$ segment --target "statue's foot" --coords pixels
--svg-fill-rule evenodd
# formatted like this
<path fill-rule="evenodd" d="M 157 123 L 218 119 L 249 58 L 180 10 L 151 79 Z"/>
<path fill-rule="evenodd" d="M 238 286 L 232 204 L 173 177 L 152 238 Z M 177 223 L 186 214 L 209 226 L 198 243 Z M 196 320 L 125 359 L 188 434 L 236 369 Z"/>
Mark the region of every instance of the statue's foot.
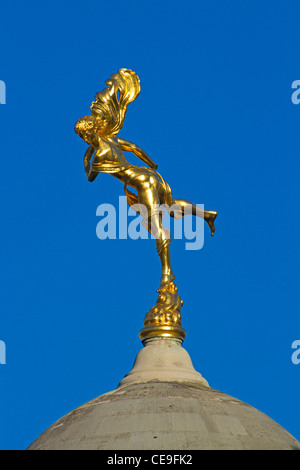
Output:
<path fill-rule="evenodd" d="M 171 270 L 171 273 L 165 274 L 162 275 L 161 280 L 160 286 L 159 290 L 166 287 L 170 284 L 175 280 L 175 276 L 173 272 Z"/>
<path fill-rule="evenodd" d="M 217 212 L 215 211 L 205 211 L 205 220 L 209 226 L 211 231 L 211 235 L 213 236 L 215 231 L 215 227 L 214 222 L 217 216 Z"/>

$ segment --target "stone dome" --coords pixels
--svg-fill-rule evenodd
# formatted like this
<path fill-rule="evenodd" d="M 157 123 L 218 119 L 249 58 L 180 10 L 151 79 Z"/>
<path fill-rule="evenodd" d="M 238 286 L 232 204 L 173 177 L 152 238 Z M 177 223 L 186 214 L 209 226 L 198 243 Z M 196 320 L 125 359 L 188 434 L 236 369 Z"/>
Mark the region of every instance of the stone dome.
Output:
<path fill-rule="evenodd" d="M 168 450 L 285 450 L 300 450 L 300 443 L 277 423 L 255 408 L 228 395 L 211 388 L 203 377 L 194 369 L 188 353 L 175 340 L 150 341 L 139 353 L 132 370 L 120 383 L 117 389 L 96 398 L 72 411 L 57 421 L 44 432 L 29 446 L 28 450 Z"/>

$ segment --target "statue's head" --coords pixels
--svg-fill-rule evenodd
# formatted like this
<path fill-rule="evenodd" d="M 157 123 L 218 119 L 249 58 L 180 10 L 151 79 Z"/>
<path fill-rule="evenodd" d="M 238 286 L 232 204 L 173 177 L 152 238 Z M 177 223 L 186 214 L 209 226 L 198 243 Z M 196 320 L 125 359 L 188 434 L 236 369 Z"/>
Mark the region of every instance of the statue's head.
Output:
<path fill-rule="evenodd" d="M 105 121 L 99 119 L 92 116 L 87 115 L 79 119 L 75 125 L 75 131 L 84 141 L 90 145 L 97 143 L 97 135 L 107 135 L 106 130 L 107 126 Z"/>
<path fill-rule="evenodd" d="M 88 143 L 91 144 L 99 136 L 107 137 L 115 135 L 119 132 L 123 125 L 128 104 L 134 100 L 138 95 L 140 91 L 140 84 L 138 76 L 132 71 L 128 69 L 120 69 L 117 73 L 112 75 L 106 82 L 109 87 L 97 93 L 91 107 L 91 112 L 92 116 L 85 116 L 79 119 L 75 126 L 76 133 Z"/>
<path fill-rule="evenodd" d="M 75 125 L 75 132 L 87 143 L 91 145 L 93 142 L 95 138 L 94 119 L 92 116 L 83 116 L 83 117 L 79 119 Z"/>

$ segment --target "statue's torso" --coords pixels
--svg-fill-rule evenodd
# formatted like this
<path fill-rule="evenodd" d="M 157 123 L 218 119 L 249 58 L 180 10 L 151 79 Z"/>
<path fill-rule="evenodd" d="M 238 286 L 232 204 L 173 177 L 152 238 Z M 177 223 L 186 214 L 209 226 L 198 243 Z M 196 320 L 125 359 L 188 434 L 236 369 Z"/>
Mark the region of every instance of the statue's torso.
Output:
<path fill-rule="evenodd" d="M 103 138 L 99 139 L 99 145 L 96 151 L 91 166 L 94 171 L 110 173 L 115 177 L 121 180 L 125 184 L 129 184 L 137 189 L 142 186 L 147 187 L 150 183 L 154 188 L 158 183 L 158 176 L 155 170 L 145 167 L 141 167 L 130 164 L 125 157 L 119 145 L 116 137 Z M 147 178 L 148 183 L 144 182 Z"/>
<path fill-rule="evenodd" d="M 106 162 L 112 162 L 119 163 L 123 165 L 127 165 L 130 166 L 129 162 L 126 159 L 121 149 L 120 148 L 116 137 L 103 138 L 99 139 L 99 146 L 95 154 L 93 162 L 95 164 L 100 164 Z"/>

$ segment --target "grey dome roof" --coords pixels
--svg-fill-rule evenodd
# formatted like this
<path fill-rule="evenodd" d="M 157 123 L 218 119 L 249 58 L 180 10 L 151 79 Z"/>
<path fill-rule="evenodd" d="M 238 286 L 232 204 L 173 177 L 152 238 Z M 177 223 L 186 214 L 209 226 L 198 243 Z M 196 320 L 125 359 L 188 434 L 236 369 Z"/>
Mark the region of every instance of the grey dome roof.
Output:
<path fill-rule="evenodd" d="M 277 423 L 253 407 L 217 390 L 211 389 L 201 375 L 194 370 L 188 355 L 184 349 L 164 340 L 161 344 L 146 348 L 141 351 L 142 360 L 137 360 L 133 369 L 123 380 L 117 389 L 94 399 L 67 414 L 51 426 L 29 446 L 29 450 L 47 449 L 52 450 L 66 449 L 71 450 L 87 449 L 97 450 L 174 450 L 221 449 L 246 450 L 264 449 L 285 450 L 300 449 L 300 443 Z M 168 352 L 162 356 L 161 353 L 167 346 Z M 168 360 L 168 369 L 164 360 L 166 356 Z M 176 378 L 176 366 L 180 374 Z"/>
<path fill-rule="evenodd" d="M 278 424 L 256 409 L 224 393 L 194 384 L 193 385 L 173 383 L 152 382 L 130 385 L 100 396 L 72 411 L 56 422 L 32 443 L 28 450 L 46 449 L 44 450 L 65 449 L 76 450 L 81 449 L 122 450 L 159 450 L 230 449 L 239 450 L 272 449 L 276 450 L 300 449 L 299 443 Z"/>

